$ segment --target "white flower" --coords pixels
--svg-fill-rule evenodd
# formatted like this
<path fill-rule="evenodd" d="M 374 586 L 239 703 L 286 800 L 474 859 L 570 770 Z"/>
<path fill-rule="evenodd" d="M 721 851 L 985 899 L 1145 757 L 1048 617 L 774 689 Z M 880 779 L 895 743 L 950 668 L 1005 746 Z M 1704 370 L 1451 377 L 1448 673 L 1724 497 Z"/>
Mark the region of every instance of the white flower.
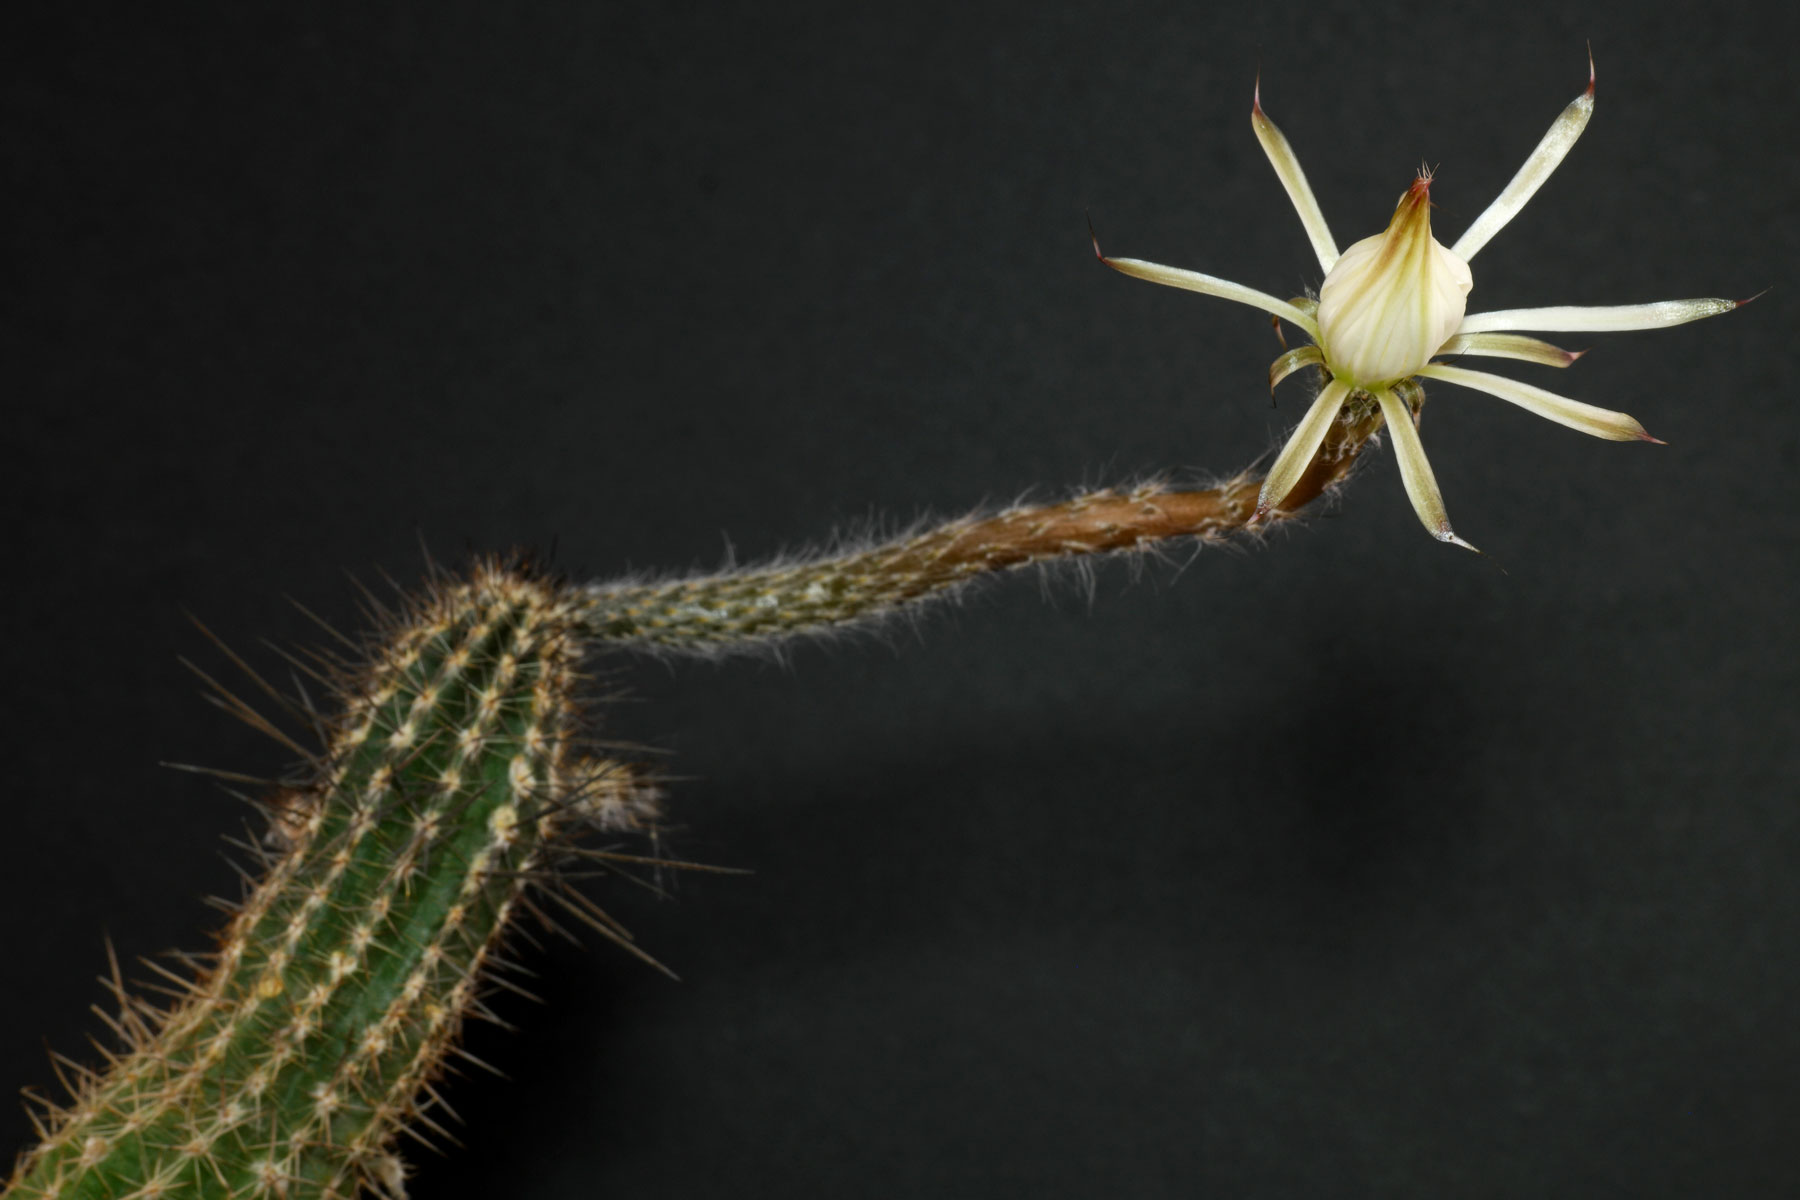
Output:
<path fill-rule="evenodd" d="M 1299 216 L 1325 274 L 1318 300 L 1279 298 L 1204 274 L 1136 260 L 1107 258 L 1094 243 L 1099 260 L 1125 274 L 1253 305 L 1300 327 L 1314 342 L 1280 355 L 1269 370 L 1271 388 L 1303 366 L 1321 367 L 1326 381 L 1266 476 L 1253 520 L 1260 520 L 1279 507 L 1298 483 L 1346 402 L 1378 405 L 1392 434 L 1403 483 L 1421 521 L 1437 539 L 1474 549 L 1453 532 L 1416 428 L 1421 376 L 1483 391 L 1577 430 L 1612 440 L 1655 441 L 1633 417 L 1578 402 L 1534 386 L 1434 360 L 1459 355 L 1503 357 L 1564 368 L 1581 356 L 1514 331 L 1619 331 L 1670 326 L 1730 311 L 1744 302 L 1711 298 L 1599 307 L 1553 307 L 1466 314 L 1466 299 L 1473 282 L 1468 263 L 1527 203 L 1574 145 L 1592 115 L 1595 79 L 1591 56 L 1588 88 L 1565 109 L 1505 189 L 1449 249 L 1430 235 L 1429 173 L 1422 172 L 1402 198 L 1386 231 L 1356 243 L 1340 254 L 1292 147 L 1261 108 L 1259 88 L 1253 100 L 1252 126 Z"/>

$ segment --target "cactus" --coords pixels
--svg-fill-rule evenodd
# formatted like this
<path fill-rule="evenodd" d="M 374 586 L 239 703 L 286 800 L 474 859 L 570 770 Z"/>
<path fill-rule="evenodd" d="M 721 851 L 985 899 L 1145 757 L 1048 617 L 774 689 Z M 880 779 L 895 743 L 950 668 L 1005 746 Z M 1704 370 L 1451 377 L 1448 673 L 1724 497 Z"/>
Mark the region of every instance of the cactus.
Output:
<path fill-rule="evenodd" d="M 584 757 L 575 736 L 576 643 L 570 594 L 524 570 L 489 562 L 391 618 L 361 669 L 330 679 L 345 701 L 310 785 L 280 794 L 271 807 L 279 852 L 226 931 L 215 961 L 183 986 L 187 997 L 167 1015 L 125 995 L 115 1028 L 127 1045 L 104 1076 L 83 1079 L 75 1103 L 19 1170 L 9 1197 L 348 1196 L 360 1185 L 398 1195 L 402 1169 L 390 1146 L 402 1124 L 436 1127 L 434 1082 L 467 1014 L 481 1011 L 477 980 L 491 975 L 507 924 L 554 843 L 574 827 L 639 828 L 653 817 L 648 796 L 620 765 Z M 253 722 L 262 719 L 220 687 L 221 696 Z"/>
<path fill-rule="evenodd" d="M 629 765 L 597 752 L 579 703 L 582 658 L 608 646 L 707 654 L 778 646 L 783 639 L 865 626 L 994 572 L 1028 564 L 1231 537 L 1251 522 L 1261 479 L 1246 472 L 1212 488 L 1107 490 L 948 523 L 884 543 L 699 577 L 572 586 L 517 560 L 481 562 L 461 581 L 435 572 L 423 596 L 379 612 L 375 634 L 302 665 L 332 690 L 340 711 L 330 718 L 283 698 L 239 661 L 259 687 L 313 727 L 324 749 L 306 758 L 306 779 L 267 798 L 271 826 L 257 880 L 209 959 L 194 959 L 192 976 L 171 976 L 179 997 L 166 1011 L 129 992 L 113 965 L 121 1049 L 99 1073 L 76 1067 L 72 1103 L 39 1119 L 42 1142 L 20 1159 L 5 1200 L 154 1200 L 158 1197 L 339 1197 L 405 1194 L 399 1134 L 444 1134 L 438 1083 L 465 1019 L 486 1014 L 481 988 L 506 983 L 501 955 L 510 922 L 544 895 L 628 949 L 630 936 L 556 872 L 569 855 L 621 856 L 577 846 L 581 831 L 652 832 L 658 816 L 658 791 Z M 1382 420 L 1374 406 L 1349 407 L 1286 506 L 1295 510 L 1343 477 Z M 305 754 L 270 721 L 208 677 L 221 704 Z"/>

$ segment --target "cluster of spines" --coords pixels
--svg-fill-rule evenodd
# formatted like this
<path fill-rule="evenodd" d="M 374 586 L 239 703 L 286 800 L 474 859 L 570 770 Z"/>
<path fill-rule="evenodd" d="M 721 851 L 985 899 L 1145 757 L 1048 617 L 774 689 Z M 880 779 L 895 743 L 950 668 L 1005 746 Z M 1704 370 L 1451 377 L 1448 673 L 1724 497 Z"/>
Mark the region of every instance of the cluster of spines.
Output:
<path fill-rule="evenodd" d="M 400 1133 L 444 1132 L 433 1112 L 443 1107 L 434 1086 L 467 1016 L 486 1013 L 478 989 L 492 974 L 502 933 L 573 824 L 623 827 L 648 821 L 653 802 L 623 773 L 576 751 L 579 634 L 571 592 L 493 564 L 397 614 L 367 665 L 334 681 L 345 703 L 313 783 L 283 794 L 264 876 L 233 918 L 213 962 L 180 984 L 181 998 L 167 1013 L 125 996 L 116 1028 L 128 1045 L 103 1074 L 79 1077 L 72 1106 L 49 1116 L 43 1143 L 19 1164 L 7 1198 L 350 1197 L 366 1189 L 398 1195 L 403 1174 L 394 1146 Z M 616 938 L 623 933 L 574 897 L 557 894 Z"/>

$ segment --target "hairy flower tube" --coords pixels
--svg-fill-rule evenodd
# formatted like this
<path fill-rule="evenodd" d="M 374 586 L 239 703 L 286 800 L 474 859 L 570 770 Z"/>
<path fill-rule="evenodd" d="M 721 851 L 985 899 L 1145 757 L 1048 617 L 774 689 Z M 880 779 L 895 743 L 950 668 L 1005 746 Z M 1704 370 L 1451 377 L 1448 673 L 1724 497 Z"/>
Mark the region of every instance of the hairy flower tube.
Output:
<path fill-rule="evenodd" d="M 1386 231 L 1339 250 L 1291 145 L 1261 108 L 1259 86 L 1253 98 L 1252 127 L 1295 208 L 1325 274 L 1317 297 L 1286 300 L 1205 274 L 1133 259 L 1109 258 L 1094 244 L 1099 261 L 1127 275 L 1252 305 L 1296 326 L 1313 340 L 1278 357 L 1269 369 L 1270 387 L 1306 366 L 1321 368 L 1325 383 L 1268 472 L 1258 497 L 1255 521 L 1280 507 L 1302 477 L 1345 404 L 1378 405 L 1392 436 L 1403 483 L 1419 519 L 1437 539 L 1474 549 L 1454 533 L 1417 429 L 1423 377 L 1489 393 L 1555 422 L 1606 439 L 1655 441 L 1632 416 L 1591 406 L 1531 385 L 1440 361 L 1461 356 L 1490 356 L 1565 368 L 1580 356 L 1518 331 L 1590 332 L 1661 328 L 1724 313 L 1744 302 L 1709 298 L 1614 306 L 1532 308 L 1469 314 L 1465 304 L 1473 283 L 1469 262 L 1521 210 L 1565 157 L 1589 121 L 1595 100 L 1592 56 L 1587 89 L 1568 105 L 1499 196 L 1448 249 L 1431 235 L 1430 173 L 1422 171 L 1400 200 Z"/>

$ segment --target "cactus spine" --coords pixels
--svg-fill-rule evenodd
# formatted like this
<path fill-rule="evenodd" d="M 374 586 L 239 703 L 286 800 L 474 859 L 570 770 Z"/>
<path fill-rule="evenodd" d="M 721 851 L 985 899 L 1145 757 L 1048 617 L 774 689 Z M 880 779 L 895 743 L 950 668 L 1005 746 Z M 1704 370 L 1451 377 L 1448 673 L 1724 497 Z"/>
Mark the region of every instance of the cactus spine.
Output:
<path fill-rule="evenodd" d="M 570 838 L 581 830 L 653 830 L 658 797 L 623 764 L 583 753 L 576 696 L 582 655 L 604 646 L 706 654 L 777 647 L 788 638 L 858 627 L 995 572 L 1028 564 L 1232 537 L 1250 524 L 1261 480 L 1246 472 L 1212 488 L 1107 490 L 948 523 L 889 542 L 690 578 L 566 586 L 504 562 L 479 564 L 465 582 L 436 576 L 424 597 L 382 614 L 376 637 L 353 649 L 362 665 L 330 662 L 321 678 L 335 691 L 342 714 L 328 721 L 306 708 L 325 746 L 304 784 L 270 798 L 272 851 L 261 851 L 265 872 L 224 932 L 218 952 L 177 983 L 180 999 L 166 1011 L 128 993 L 114 969 L 121 1051 L 97 1074 L 74 1065 L 73 1102 L 38 1121 L 42 1142 L 22 1157 L 1 1200 L 346 1200 L 365 1192 L 402 1197 L 406 1170 L 394 1147 L 401 1132 L 442 1131 L 435 1083 L 469 1015 L 488 1015 L 477 989 L 496 976 L 498 944 L 536 886 L 622 946 L 629 936 L 554 874 L 559 857 L 580 853 Z M 1346 475 L 1382 419 L 1370 405 L 1347 407 L 1274 521 L 1284 519 Z M 220 687 L 225 706 L 273 733 L 272 725 Z"/>

